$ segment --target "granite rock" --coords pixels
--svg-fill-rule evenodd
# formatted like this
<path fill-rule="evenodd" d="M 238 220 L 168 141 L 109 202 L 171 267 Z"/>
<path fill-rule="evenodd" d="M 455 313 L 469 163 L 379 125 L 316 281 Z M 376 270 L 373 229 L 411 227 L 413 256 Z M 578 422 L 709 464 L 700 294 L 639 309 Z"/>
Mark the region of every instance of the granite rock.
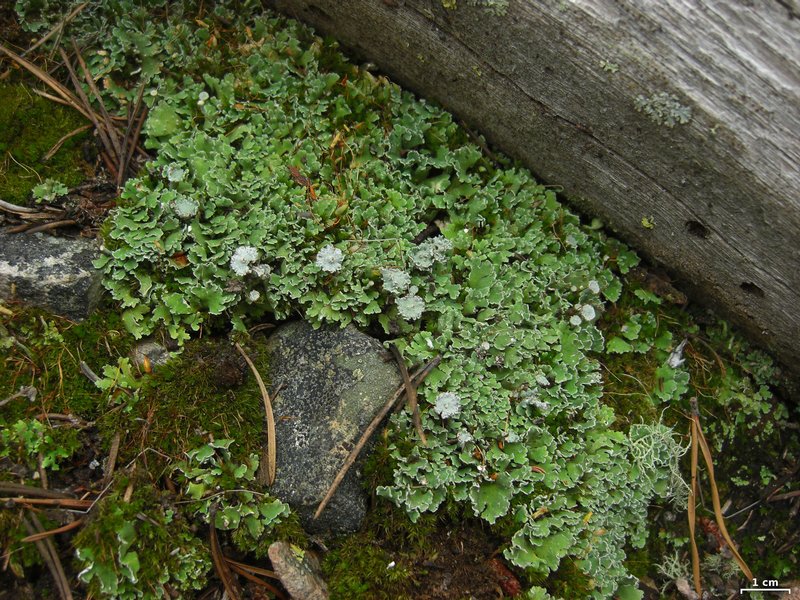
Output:
<path fill-rule="evenodd" d="M 269 355 L 269 377 L 272 389 L 281 388 L 272 400 L 276 424 L 277 458 L 276 479 L 269 492 L 287 503 L 299 514 L 303 524 L 308 531 L 341 533 L 357 531 L 366 513 L 366 496 L 360 484 L 360 466 L 368 447 L 350 470 L 319 519 L 313 520 L 313 514 L 348 455 L 369 423 L 401 383 L 401 377 L 395 364 L 379 341 L 360 332 L 352 326 L 315 329 L 302 321 L 280 326 L 270 338 L 267 348 Z"/>
<path fill-rule="evenodd" d="M 101 294 L 101 275 L 92 265 L 92 261 L 100 255 L 96 241 L 82 239 L 60 238 L 40 233 L 30 234 L 11 234 L 0 232 L 0 298 L 9 301 L 19 301 L 25 304 L 44 308 L 56 314 L 77 320 L 87 317 L 99 301 Z"/>

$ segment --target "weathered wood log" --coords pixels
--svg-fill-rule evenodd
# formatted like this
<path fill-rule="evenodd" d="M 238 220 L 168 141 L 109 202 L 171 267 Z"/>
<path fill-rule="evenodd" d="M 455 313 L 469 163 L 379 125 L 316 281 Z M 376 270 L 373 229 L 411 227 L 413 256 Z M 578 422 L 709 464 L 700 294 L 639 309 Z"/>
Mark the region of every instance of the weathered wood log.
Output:
<path fill-rule="evenodd" d="M 652 261 L 668 266 L 694 298 L 719 308 L 798 374 L 800 367 L 800 114 L 800 8 L 795 0 L 753 0 L 746 2 L 683 0 L 641 3 L 630 0 L 510 0 L 505 11 L 486 7 L 504 4 L 496 0 L 268 0 L 271 5 L 316 27 L 321 33 L 332 34 L 360 58 L 371 61 L 399 83 L 446 106 L 497 147 L 524 161 L 541 180 L 563 186 L 565 196 L 586 212 L 598 216 Z"/>

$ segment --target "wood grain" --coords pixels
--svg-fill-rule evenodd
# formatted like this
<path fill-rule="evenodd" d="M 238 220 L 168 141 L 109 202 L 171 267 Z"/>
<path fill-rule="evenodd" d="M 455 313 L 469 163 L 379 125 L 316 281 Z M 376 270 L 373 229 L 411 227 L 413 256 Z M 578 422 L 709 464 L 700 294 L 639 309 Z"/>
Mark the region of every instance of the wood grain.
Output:
<path fill-rule="evenodd" d="M 438 0 L 271 0 L 268 4 L 338 38 L 356 58 L 371 61 L 399 83 L 447 107 L 499 149 L 522 160 L 544 182 L 563 186 L 566 198 L 585 212 L 597 216 L 654 262 L 667 266 L 694 298 L 721 310 L 799 375 L 800 283 L 800 18 L 794 2 L 754 1 L 745 2 L 672 0 L 639 4 L 630 0 L 510 0 L 507 15 L 497 16 L 459 0 L 457 10 L 446 10 Z M 635 97 L 669 93 L 693 111 L 690 123 L 669 128 L 655 123 L 635 108 Z M 620 66 L 614 74 L 600 66 L 604 61 Z M 653 230 L 642 227 L 644 217 L 655 221 Z"/>

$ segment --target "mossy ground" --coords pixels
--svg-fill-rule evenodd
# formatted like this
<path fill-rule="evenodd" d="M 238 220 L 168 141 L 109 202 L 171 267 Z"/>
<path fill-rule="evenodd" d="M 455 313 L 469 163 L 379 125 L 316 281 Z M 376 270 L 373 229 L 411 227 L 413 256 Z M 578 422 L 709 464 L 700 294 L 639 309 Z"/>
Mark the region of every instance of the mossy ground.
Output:
<path fill-rule="evenodd" d="M 87 467 L 93 458 L 102 464 L 116 435 L 120 434 L 118 473 L 104 500 L 95 507 L 85 528 L 71 538 L 72 544 L 92 549 L 109 564 L 115 564 L 114 539 L 123 521 L 164 522 L 166 509 L 182 509 L 169 474 L 171 463 L 207 440 L 235 437 L 237 454 L 259 453 L 263 433 L 262 406 L 257 386 L 226 338 L 203 338 L 188 342 L 181 356 L 151 374 L 137 372 L 141 385 L 136 403 L 121 390 L 101 391 L 81 374 L 81 360 L 97 372 L 127 355 L 134 341 L 126 334 L 116 309 L 110 306 L 80 325 L 36 310 L 12 307 L 13 315 L 2 316 L 0 380 L 0 400 L 29 385 L 37 388 L 35 403 L 19 397 L 0 408 L 0 426 L 6 427 L 21 419 L 42 419 L 52 413 L 70 414 L 95 424 L 84 429 L 52 429 L 55 444 L 75 447 L 51 479 L 56 485 L 101 488 L 102 469 Z M 685 436 L 688 429 L 688 404 L 662 400 L 669 384 L 660 371 L 668 352 L 653 345 L 666 331 L 689 340 L 684 355 L 693 393 L 700 399 L 704 426 L 713 447 L 721 496 L 741 507 L 760 500 L 751 510 L 730 517 L 729 528 L 755 572 L 766 577 L 783 578 L 799 571 L 800 528 L 791 517 L 792 502 L 768 502 L 772 488 L 789 477 L 800 454 L 797 432 L 789 427 L 781 400 L 762 397 L 758 388 L 772 377 L 762 372 L 766 363 L 721 324 L 697 325 L 707 318 L 677 305 L 681 294 L 646 277 L 630 277 L 624 295 L 604 314 L 602 326 L 607 338 L 617 335 L 634 314 L 652 313 L 654 328 L 637 340 L 650 346 L 640 351 L 603 355 L 605 402 L 615 410 L 618 430 L 627 431 L 633 423 L 664 421 Z M 376 498 L 362 531 L 330 542 L 323 567 L 334 598 L 454 598 L 467 586 L 437 591 L 444 572 L 463 574 L 474 597 L 496 597 L 496 590 L 475 592 L 493 582 L 483 560 L 502 550 L 512 528 L 502 521 L 490 530 L 452 503 L 412 524 L 405 513 L 384 501 Z M 0 149 L 31 170 L 0 171 L 0 183 L 14 183 L 0 197 L 22 203 L 29 199 L 31 186 L 50 176 L 72 185 L 83 168 L 80 137 L 69 141 L 49 166 L 36 163 L 60 136 L 84 123 L 68 110 L 52 105 L 17 85 L 0 88 L 0 132 L 13 133 Z M 628 552 L 630 571 L 641 578 L 650 597 L 659 597 L 655 590 L 668 583 L 658 569 L 671 552 L 686 563 L 688 550 L 685 514 L 668 506 L 654 506 L 651 513 L 653 526 L 647 547 Z M 11 540 L 10 571 L 17 577 L 45 576 L 34 549 L 17 541 L 27 533 L 21 525 L 22 509 L 0 512 L 0 540 Z M 545 586 L 554 596 L 581 598 L 593 587 L 573 560 L 565 560 L 554 574 L 516 573 L 524 584 Z M 294 519 L 276 528 L 255 547 L 236 534 L 225 548 L 255 562 L 264 558 L 269 541 L 280 537 L 309 548 L 311 544 Z M 393 468 L 385 440 L 379 442 L 366 471 L 367 489 L 389 482 Z M 147 546 L 149 569 L 168 562 L 176 546 L 153 530 Z M 1 479 L 23 479 L 35 486 L 35 464 L 18 448 L 13 458 L 23 470 L 3 469 Z M 204 539 L 205 529 L 180 517 L 171 533 Z M 256 335 L 243 345 L 264 373 L 263 341 Z M 63 537 L 59 543 L 65 565 L 75 573 L 78 567 L 68 559 L 73 550 Z M 704 556 L 720 553 L 713 538 L 701 542 Z M 471 552 L 457 554 L 452 547 L 465 541 Z M 707 496 L 699 512 L 707 518 L 711 513 Z M 321 62 L 342 60 L 332 53 Z M 398 441 L 401 451 L 413 441 Z M 752 452 L 756 434 L 760 452 Z"/>
<path fill-rule="evenodd" d="M 84 132 L 68 139 L 50 159 L 45 161 L 44 157 L 61 137 L 86 124 L 85 119 L 71 108 L 59 105 L 33 93 L 30 87 L 20 84 L 0 85 L 0 198 L 13 203 L 24 205 L 31 203 L 31 191 L 37 185 L 47 179 L 57 180 L 69 187 L 77 185 L 91 175 L 91 169 L 84 157 L 84 143 L 90 144 L 88 132 Z M 91 144 L 87 148 L 91 153 Z"/>
<path fill-rule="evenodd" d="M 121 434 L 119 463 L 125 481 L 135 480 L 138 494 L 160 495 L 152 507 L 170 505 L 174 500 L 167 483 L 170 462 L 182 457 L 185 451 L 211 438 L 236 437 L 240 453 L 258 452 L 263 434 L 262 406 L 256 383 L 226 337 L 207 337 L 188 342 L 182 354 L 151 374 L 140 373 L 139 400 L 133 404 L 122 392 L 102 392 L 80 373 L 81 360 L 97 371 L 127 355 L 133 343 L 113 309 L 106 308 L 80 324 L 37 310 L 11 306 L 12 315 L 2 316 L 4 347 L 0 372 L 0 398 L 8 397 L 24 386 L 36 386 L 38 396 L 32 405 L 20 397 L 0 409 L 3 426 L 49 413 L 71 414 L 95 425 L 79 431 L 61 428 L 52 430 L 56 444 L 75 447 L 50 476 L 55 485 L 96 485 L 101 473 L 87 474 L 86 465 L 91 459 L 104 460 L 114 435 Z M 792 504 L 764 501 L 774 485 L 792 474 L 792 457 L 800 455 L 800 441 L 774 398 L 762 406 L 751 395 L 734 393 L 745 385 L 758 385 L 760 358 L 716 320 L 699 328 L 705 316 L 668 303 L 647 306 L 629 290 L 604 316 L 605 333 L 610 336 L 637 311 L 653 310 L 659 327 L 649 334 L 657 338 L 666 329 L 689 332 L 692 341 L 685 354 L 693 388 L 703 404 L 703 423 L 712 446 L 720 446 L 714 457 L 721 497 L 742 506 L 761 500 L 752 510 L 731 517 L 727 524 L 752 569 L 780 579 L 797 571 L 798 526 L 788 515 Z M 361 532 L 331 541 L 323 566 L 334 598 L 454 597 L 431 593 L 443 571 L 470 562 L 473 586 L 492 577 L 475 555 L 456 557 L 449 554 L 447 539 L 470 539 L 487 557 L 503 549 L 507 537 L 502 520 L 490 530 L 452 504 L 411 524 L 404 512 L 377 498 Z M 626 431 L 633 423 L 663 420 L 680 432 L 688 432 L 688 405 L 660 402 L 654 392 L 661 383 L 656 371 L 664 358 L 655 347 L 643 352 L 604 356 L 606 400 L 616 410 L 619 428 Z M 667 555 L 676 554 L 688 566 L 686 516 L 670 506 L 652 508 L 653 529 L 646 549 L 629 549 L 629 569 L 643 580 L 648 597 L 658 598 L 657 588 L 668 584 L 658 570 Z M 547 577 L 531 573 L 517 573 L 524 585 L 541 585 L 564 598 L 581 597 L 591 586 L 573 561 L 564 561 L 558 571 Z M 269 542 L 280 537 L 309 548 L 311 544 L 295 520 L 279 527 L 254 548 L 243 536 L 231 538 L 237 556 L 264 559 Z M 365 471 L 368 490 L 391 479 L 392 465 L 385 440 L 380 440 Z M 38 572 L 36 553 L 16 543 L 10 568 L 19 575 Z M 22 537 L 21 511 L 4 511 L 1 528 L 8 540 Z M 262 333 L 241 341 L 261 372 L 266 370 Z M 701 541 L 701 552 L 714 563 L 721 550 L 712 537 Z M 761 435 L 758 454 L 752 452 L 752 436 L 771 424 L 771 435 Z M 107 525 L 99 515 L 85 531 L 101 532 Z M 35 461 L 23 466 L 29 482 L 34 475 Z M 699 513 L 712 516 L 707 496 Z M 107 497 L 104 507 L 119 501 L 118 494 Z M 22 471 L 3 470 L 5 480 Z M 24 465 L 26 456 L 18 452 L 15 460 Z M 744 410 L 749 418 L 736 419 Z M 721 577 L 707 570 L 707 577 Z M 89 540 L 85 532 L 77 540 Z"/>
<path fill-rule="evenodd" d="M 97 372 L 127 356 L 135 340 L 125 333 L 115 310 L 102 310 L 80 324 L 35 309 L 13 306 L 0 314 L 0 399 L 7 398 L 29 385 L 37 389 L 34 403 L 23 397 L 12 399 L 0 409 L 0 432 L 8 434 L 16 422 L 42 422 L 54 448 L 66 449 L 57 470 L 47 470 L 51 486 L 60 489 L 102 489 L 103 465 L 107 461 L 113 438 L 120 437 L 114 482 L 72 544 L 91 552 L 99 574 L 90 586 L 96 593 L 102 575 L 119 562 L 114 541 L 121 521 L 135 524 L 139 542 L 148 553 L 141 569 L 156 569 L 173 559 L 177 537 L 193 546 L 206 543 L 186 528 L 190 514 L 181 510 L 171 477 L 172 465 L 185 457 L 185 452 L 212 439 L 235 438 L 233 453 L 236 460 L 253 453 L 260 455 L 264 424 L 262 399 L 255 380 L 227 337 L 203 338 L 188 343 L 182 354 L 163 366 L 136 372 L 139 386 L 135 397 L 120 389 L 100 390 L 81 371 L 81 362 Z M 18 542 L 29 533 L 21 526 L 25 510 L 3 510 L 0 521 L 4 552 L 10 552 L 10 577 L 45 576 L 35 546 Z M 28 446 L 21 442 L 0 446 L 0 479 L 37 485 L 37 456 L 28 454 Z M 240 556 L 264 557 L 270 541 L 278 537 L 308 544 L 295 518 L 289 518 L 255 546 L 244 536 L 231 536 Z M 266 371 L 263 335 L 238 339 L 261 373 Z M 71 571 L 70 549 L 63 547 L 62 562 Z M 140 523 L 160 522 L 167 529 L 150 528 Z M 74 417 L 70 424 L 56 418 L 59 414 Z M 64 524 L 48 521 L 48 529 Z"/>
<path fill-rule="evenodd" d="M 86 471 L 92 459 L 102 462 L 116 433 L 121 435 L 118 483 L 134 481 L 141 513 L 173 505 L 175 497 L 168 482 L 170 464 L 210 438 L 236 437 L 238 455 L 259 451 L 263 433 L 262 406 L 256 383 L 224 334 L 192 340 L 178 357 L 150 374 L 140 372 L 139 401 L 131 402 L 123 391 L 102 392 L 81 373 L 81 361 L 98 371 L 128 354 L 133 344 L 113 306 L 105 308 L 80 324 L 37 310 L 11 306 L 12 315 L 2 315 L 3 352 L 0 373 L 0 398 L 8 397 L 24 386 L 36 386 L 38 396 L 32 405 L 20 397 L 0 409 L 3 426 L 52 413 L 71 414 L 95 426 L 78 430 L 60 427 L 51 431 L 55 444 L 71 448 L 60 469 L 49 474 L 54 485 L 96 487 L 102 473 Z M 631 277 L 621 298 L 604 314 L 602 326 L 607 337 L 613 336 L 637 313 L 652 312 L 656 326 L 640 338 L 650 345 L 644 351 L 603 355 L 606 401 L 618 416 L 616 427 L 625 432 L 633 423 L 663 421 L 685 435 L 689 408 L 685 402 L 662 402 L 658 395 L 666 383 L 658 371 L 666 355 L 653 341 L 669 330 L 677 337 L 683 331 L 689 340 L 684 354 L 693 392 L 701 400 L 703 424 L 715 452 L 715 468 L 722 498 L 742 507 L 760 500 L 751 510 L 730 517 L 727 525 L 753 570 L 779 579 L 797 572 L 800 531 L 789 515 L 791 502 L 766 502 L 773 486 L 791 476 L 794 457 L 800 455 L 800 441 L 777 396 L 766 401 L 755 391 L 769 377 L 763 357 L 750 349 L 723 324 L 666 300 L 656 303 L 635 293 L 643 288 Z M 450 598 L 443 592 L 436 596 L 443 572 L 469 567 L 471 590 L 490 583 L 492 574 L 480 559 L 501 552 L 508 537 L 502 520 L 490 530 L 452 504 L 411 524 L 404 512 L 383 500 L 373 499 L 373 507 L 361 532 L 329 542 L 323 568 L 334 598 Z M 657 598 L 663 585 L 668 596 L 674 592 L 660 570 L 667 556 L 674 555 L 688 567 L 688 530 L 683 513 L 670 506 L 655 506 L 651 512 L 653 525 L 647 547 L 629 550 L 629 569 L 641 579 L 649 597 Z M 547 577 L 533 573 L 516 573 L 523 585 L 539 585 L 564 598 L 582 597 L 593 586 L 571 559 Z M 230 550 L 243 559 L 264 560 L 269 543 L 278 538 L 313 547 L 295 519 L 276 528 L 255 547 L 244 536 L 232 535 Z M 366 468 L 366 486 L 370 490 L 391 480 L 392 464 L 385 439 L 380 441 Z M 104 523 L 103 517 L 124 494 L 124 490 L 108 496 L 88 527 L 74 541 L 100 540 L 122 513 Z M 42 573 L 37 553 L 16 541 L 9 567 L 17 575 Z M 712 535 L 701 542 L 705 577 L 720 580 L 721 549 Z M 28 533 L 21 527 L 22 510 L 3 512 L 0 528 L 7 539 L 16 540 Z M 22 467 L 3 470 L 3 477 L 33 481 L 36 466 L 19 448 L 13 457 Z M 266 371 L 263 333 L 241 340 L 261 372 Z M 457 555 L 451 553 L 453 539 L 473 545 L 477 553 Z M 710 501 L 706 496 L 698 514 L 711 518 Z M 759 453 L 752 453 L 753 435 L 758 435 Z M 150 546 L 153 557 L 169 548 Z M 415 442 L 394 440 L 402 448 Z M 63 546 L 65 564 L 70 550 Z"/>

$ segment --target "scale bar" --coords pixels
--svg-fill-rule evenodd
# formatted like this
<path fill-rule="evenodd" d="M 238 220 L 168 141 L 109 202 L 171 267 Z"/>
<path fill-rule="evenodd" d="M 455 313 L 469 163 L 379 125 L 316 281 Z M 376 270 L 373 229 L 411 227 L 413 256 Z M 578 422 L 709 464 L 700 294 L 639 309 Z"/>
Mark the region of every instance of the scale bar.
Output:
<path fill-rule="evenodd" d="M 739 590 L 741 595 L 744 592 L 792 592 L 791 588 L 743 588 Z"/>

